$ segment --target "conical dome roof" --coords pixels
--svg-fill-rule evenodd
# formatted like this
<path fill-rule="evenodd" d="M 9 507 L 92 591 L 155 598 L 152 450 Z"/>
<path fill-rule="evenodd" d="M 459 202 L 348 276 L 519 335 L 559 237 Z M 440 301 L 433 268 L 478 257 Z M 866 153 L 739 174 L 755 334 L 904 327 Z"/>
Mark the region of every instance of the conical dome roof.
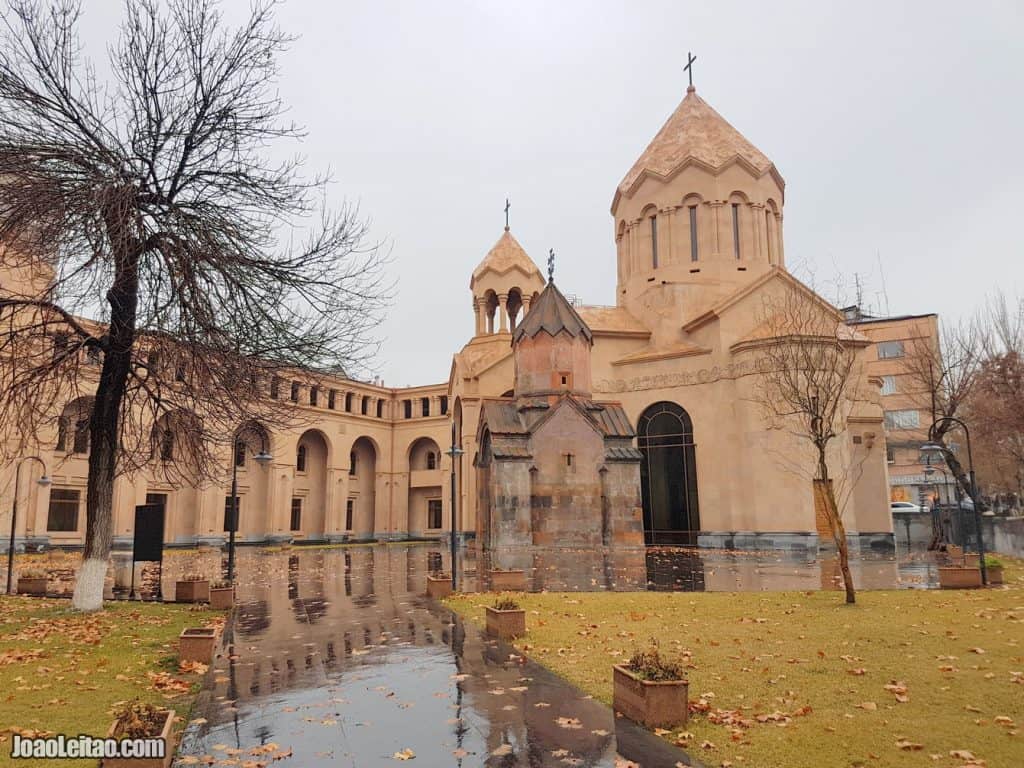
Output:
<path fill-rule="evenodd" d="M 543 330 L 554 337 L 561 333 L 566 333 L 574 337 L 581 336 L 592 342 L 592 334 L 591 330 L 555 285 L 551 281 L 533 302 L 522 321 L 517 325 L 513 337 L 513 344 L 525 337 L 532 338 Z"/>
<path fill-rule="evenodd" d="M 737 158 L 750 166 L 760 175 L 773 169 L 773 163 L 698 95 L 692 86 L 687 89 L 687 94 L 618 186 L 618 194 L 629 194 L 645 172 L 668 178 L 690 158 L 717 170 Z"/>
<path fill-rule="evenodd" d="M 498 274 L 504 274 L 515 268 L 519 269 L 528 276 L 535 276 L 543 280 L 543 276 L 539 269 L 507 228 L 496 243 L 472 273 L 470 288 L 472 289 L 476 281 L 488 270 L 493 271 Z"/>

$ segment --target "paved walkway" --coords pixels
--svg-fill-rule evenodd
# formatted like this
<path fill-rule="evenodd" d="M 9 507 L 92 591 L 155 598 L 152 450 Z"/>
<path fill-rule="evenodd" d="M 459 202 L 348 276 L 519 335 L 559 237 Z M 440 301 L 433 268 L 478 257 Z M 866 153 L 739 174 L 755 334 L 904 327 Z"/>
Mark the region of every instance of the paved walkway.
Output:
<path fill-rule="evenodd" d="M 254 766 L 290 751 L 292 757 L 272 764 L 281 768 L 324 766 L 390 766 L 407 759 L 419 766 L 558 767 L 570 766 L 666 768 L 692 764 L 683 752 L 625 720 L 540 667 L 517 656 L 510 647 L 490 640 L 440 605 L 421 597 L 428 569 L 436 566 L 443 549 L 435 546 L 391 546 L 267 553 L 243 549 L 239 564 L 239 608 L 211 677 L 214 689 L 202 693 L 183 743 L 177 765 L 232 759 Z"/>

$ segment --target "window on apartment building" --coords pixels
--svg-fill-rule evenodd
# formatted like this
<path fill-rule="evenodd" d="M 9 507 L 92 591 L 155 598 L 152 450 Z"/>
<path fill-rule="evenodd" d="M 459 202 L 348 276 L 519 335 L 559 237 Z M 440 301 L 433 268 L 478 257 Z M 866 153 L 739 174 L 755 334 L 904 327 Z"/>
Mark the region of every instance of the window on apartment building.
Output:
<path fill-rule="evenodd" d="M 278 399 L 280 395 L 281 378 L 274 376 L 271 381 L 270 395 L 272 399 Z"/>
<path fill-rule="evenodd" d="M 175 443 L 173 431 L 169 428 L 165 428 L 161 434 L 160 449 L 160 458 L 164 461 L 174 461 L 174 451 Z"/>
<path fill-rule="evenodd" d="M 437 470 L 437 454 L 432 451 L 428 451 L 426 455 L 426 470 Z"/>
<path fill-rule="evenodd" d="M 912 429 L 920 427 L 920 415 L 918 410 L 906 409 L 908 410 L 893 410 L 884 412 L 885 426 L 888 429 Z"/>
<path fill-rule="evenodd" d="M 301 522 L 303 501 L 302 498 L 297 497 L 293 497 L 291 501 L 290 520 L 290 531 L 301 531 Z"/>
<path fill-rule="evenodd" d="M 314 386 L 310 388 L 310 406 L 317 406 L 319 399 L 319 388 Z"/>
<path fill-rule="evenodd" d="M 53 349 L 52 350 L 52 358 L 54 362 L 58 361 L 64 356 L 69 344 L 69 338 L 68 334 L 62 333 L 57 333 L 52 336 Z"/>
<path fill-rule="evenodd" d="M 369 405 L 369 397 L 363 395 L 361 405 L 361 415 L 368 415 Z"/>
<path fill-rule="evenodd" d="M 346 504 L 345 530 L 353 530 L 354 507 L 355 501 L 353 498 L 348 498 Z"/>
<path fill-rule="evenodd" d="M 440 529 L 442 526 L 442 499 L 428 499 L 428 516 L 427 527 L 430 529 Z"/>
<path fill-rule="evenodd" d="M 307 463 L 307 448 L 303 443 L 297 446 L 296 463 L 296 470 L 299 472 L 305 472 Z"/>
<path fill-rule="evenodd" d="M 896 377 L 892 375 L 887 375 L 882 377 L 881 395 L 891 395 L 897 393 L 896 381 Z"/>
<path fill-rule="evenodd" d="M 244 441 L 240 440 L 235 442 L 234 451 L 234 462 L 236 467 L 244 467 L 246 462 L 246 446 Z"/>
<path fill-rule="evenodd" d="M 408 400 L 403 401 L 404 411 L 404 418 L 408 419 L 412 419 L 412 401 L 407 399 Z"/>
<path fill-rule="evenodd" d="M 878 359 L 891 359 L 903 357 L 905 353 L 904 346 L 904 342 L 900 340 L 888 341 L 881 342 L 877 345 L 878 355 Z"/>
<path fill-rule="evenodd" d="M 295 403 L 299 402 L 300 383 L 296 382 L 291 383 L 290 397 L 291 401 Z"/>
<path fill-rule="evenodd" d="M 52 488 L 50 494 L 47 521 L 47 530 L 54 532 L 72 532 L 77 531 L 80 502 L 80 491 L 74 489 Z"/>
<path fill-rule="evenodd" d="M 889 446 L 886 450 L 887 463 L 894 464 L 896 460 L 896 451 L 894 447 Z"/>
<path fill-rule="evenodd" d="M 331 389 L 328 393 L 328 407 L 331 411 L 336 409 L 337 390 Z"/>
<path fill-rule="evenodd" d="M 350 392 L 345 395 L 345 412 L 351 412 L 352 410 L 353 397 L 353 393 Z"/>
<path fill-rule="evenodd" d="M 430 415 L 430 404 L 429 397 L 421 397 L 421 402 L 422 416 L 426 417 Z"/>
<path fill-rule="evenodd" d="M 376 407 L 376 414 L 377 418 L 383 418 L 384 412 L 384 400 L 378 399 Z"/>
<path fill-rule="evenodd" d="M 357 456 L 355 452 L 350 452 L 350 462 L 349 475 L 354 477 L 357 473 Z"/>
<path fill-rule="evenodd" d="M 447 415 L 448 411 L 448 396 L 440 396 L 440 409 L 441 415 Z"/>

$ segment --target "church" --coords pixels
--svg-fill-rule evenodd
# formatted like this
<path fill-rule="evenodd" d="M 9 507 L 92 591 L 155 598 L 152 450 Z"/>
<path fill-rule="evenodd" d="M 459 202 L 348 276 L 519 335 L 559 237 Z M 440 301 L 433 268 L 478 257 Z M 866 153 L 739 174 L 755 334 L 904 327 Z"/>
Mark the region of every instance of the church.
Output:
<path fill-rule="evenodd" d="M 130 547 L 136 505 L 163 505 L 167 545 L 217 544 L 224 541 L 230 471 L 238 473 L 241 542 L 443 539 L 452 531 L 487 548 L 558 545 L 638 547 L 647 544 L 815 550 L 829 534 L 809 475 L 788 469 L 786 458 L 800 454 L 797 435 L 768 427 L 757 400 L 759 351 L 771 342 L 760 318 L 766 297 L 797 291 L 842 322 L 843 315 L 788 274 L 783 243 L 784 179 L 772 162 L 689 87 L 681 102 L 612 192 L 611 212 L 617 264 L 616 305 L 588 307 L 552 283 L 507 228 L 469 276 L 473 335 L 453 357 L 448 382 L 409 389 L 338 378 L 308 390 L 297 383 L 277 393 L 314 418 L 315 427 L 260 434 L 259 445 L 241 444 L 224 456 L 225 483 L 213 487 L 170 484 L 155 473 L 118 478 L 115 485 L 115 546 Z M 90 405 L 87 397 L 66 403 L 39 455 L 53 483 L 47 489 L 25 479 L 15 491 L 13 465 L 0 469 L 0 504 L 9 509 L 12 493 L 19 493 L 18 544 L 78 546 L 83 542 L 88 436 L 78 429 Z M 893 546 L 882 408 L 878 396 L 857 403 L 836 443 L 835 475 L 844 478 L 843 518 L 853 546 Z M 457 490 L 453 509 L 448 488 L 454 471 Z M 870 340 L 861 336 L 861 355 L 873 354 Z M 462 452 L 452 461 L 447 454 L 453 441 Z M 880 380 L 865 388 L 878 394 Z"/>

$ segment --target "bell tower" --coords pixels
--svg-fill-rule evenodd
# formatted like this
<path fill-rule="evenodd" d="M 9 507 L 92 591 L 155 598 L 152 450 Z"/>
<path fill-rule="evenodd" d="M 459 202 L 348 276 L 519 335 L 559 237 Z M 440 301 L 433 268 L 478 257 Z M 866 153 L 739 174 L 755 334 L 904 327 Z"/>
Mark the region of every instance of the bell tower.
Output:
<path fill-rule="evenodd" d="M 530 308 L 532 302 L 544 287 L 544 279 L 539 269 L 512 234 L 506 224 L 505 231 L 471 275 L 470 288 L 472 292 L 475 327 L 474 337 L 498 334 L 511 334 Z"/>
<path fill-rule="evenodd" d="M 611 205 L 617 249 L 617 302 L 639 316 L 670 315 L 669 320 L 709 305 L 771 269 L 784 266 L 782 226 L 785 183 L 772 162 L 698 95 L 691 83 L 683 99 L 619 184 Z"/>

